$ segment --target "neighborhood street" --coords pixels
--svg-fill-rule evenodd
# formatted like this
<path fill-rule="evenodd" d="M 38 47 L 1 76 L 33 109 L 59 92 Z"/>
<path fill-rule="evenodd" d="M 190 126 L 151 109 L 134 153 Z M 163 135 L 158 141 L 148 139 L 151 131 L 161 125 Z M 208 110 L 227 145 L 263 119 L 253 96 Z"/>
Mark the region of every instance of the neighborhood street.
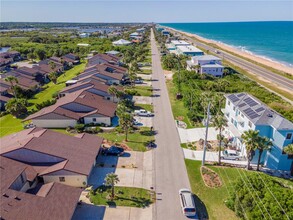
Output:
<path fill-rule="evenodd" d="M 154 34 L 152 29 L 151 36 L 152 62 L 152 69 L 153 73 L 152 77 L 153 81 L 152 83 L 154 91 L 154 96 L 153 101 L 155 114 L 154 121 L 154 128 L 157 133 L 156 140 L 157 147 L 154 151 L 154 168 L 155 172 L 154 179 L 154 189 L 157 194 L 157 200 L 154 207 L 153 219 L 161 220 L 165 219 L 174 220 L 186 219 L 181 210 L 178 190 L 182 188 L 190 188 L 190 186 L 184 160 L 183 150 L 180 146 L 180 142 L 172 112 L 166 85 L 165 83 L 165 79 L 161 65 L 159 52 L 154 38 Z"/>

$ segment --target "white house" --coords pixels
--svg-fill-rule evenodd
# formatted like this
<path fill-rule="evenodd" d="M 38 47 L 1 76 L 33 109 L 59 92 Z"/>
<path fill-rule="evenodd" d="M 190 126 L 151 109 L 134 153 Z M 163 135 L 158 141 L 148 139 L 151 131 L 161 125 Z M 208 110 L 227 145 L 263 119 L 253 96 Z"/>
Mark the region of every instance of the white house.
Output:
<path fill-rule="evenodd" d="M 79 37 L 84 38 L 86 38 L 90 36 L 90 34 L 88 33 L 83 33 L 79 34 Z"/>
<path fill-rule="evenodd" d="M 283 148 L 293 142 L 293 123 L 286 119 L 254 97 L 246 93 L 238 93 L 236 94 L 229 94 L 225 95 L 226 99 L 226 105 L 224 111 L 223 109 L 224 114 L 228 121 L 228 128 L 226 131 L 226 135 L 228 135 L 231 142 L 243 155 L 246 155 L 246 150 L 241 135 L 248 130 L 255 130 L 259 131 L 259 135 L 266 137 L 272 141 L 273 145 L 270 151 L 265 151 L 262 156 L 261 163 L 268 168 L 272 169 L 290 171 L 293 175 L 293 157 L 284 153 Z M 258 156 L 258 151 L 256 151 L 252 161 L 252 163 L 256 163 Z"/>
<path fill-rule="evenodd" d="M 222 62 L 221 59 L 215 56 L 211 55 L 203 55 L 201 56 L 195 56 L 190 59 L 192 60 L 188 60 L 187 63 L 187 70 L 192 70 L 198 67 L 199 68 L 199 72 L 200 74 L 204 73 L 213 75 L 214 76 L 222 76 L 223 74 L 224 66 L 222 66 Z"/>
<path fill-rule="evenodd" d="M 120 39 L 120 40 L 112 42 L 113 45 L 116 46 L 124 46 L 122 45 L 126 46 L 131 44 L 133 42 L 127 41 L 129 40 Z"/>

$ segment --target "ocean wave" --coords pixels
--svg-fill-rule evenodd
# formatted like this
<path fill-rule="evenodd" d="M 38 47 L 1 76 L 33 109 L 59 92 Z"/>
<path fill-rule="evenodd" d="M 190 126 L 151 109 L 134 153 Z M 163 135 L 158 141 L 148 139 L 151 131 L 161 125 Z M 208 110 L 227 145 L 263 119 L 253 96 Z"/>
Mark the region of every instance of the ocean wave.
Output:
<path fill-rule="evenodd" d="M 225 43 L 221 41 L 219 41 L 211 40 L 217 43 L 221 44 L 225 46 L 230 47 L 237 50 L 253 56 L 267 60 L 271 62 L 273 62 L 277 64 L 282 64 L 280 65 L 286 66 L 292 68 L 293 66 L 293 64 L 278 60 L 274 59 L 273 58 L 258 54 L 253 52 L 249 50 L 248 50 L 246 46 L 237 46 Z"/>

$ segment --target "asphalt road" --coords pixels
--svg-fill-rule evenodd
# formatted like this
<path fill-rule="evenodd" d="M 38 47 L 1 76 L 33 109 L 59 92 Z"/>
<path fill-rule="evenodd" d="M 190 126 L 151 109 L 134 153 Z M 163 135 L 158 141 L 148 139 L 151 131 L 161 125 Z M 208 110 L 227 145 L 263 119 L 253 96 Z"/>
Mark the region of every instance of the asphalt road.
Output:
<path fill-rule="evenodd" d="M 250 72 L 258 75 L 269 81 L 278 85 L 279 86 L 289 90 L 293 91 L 293 80 L 291 80 L 285 77 L 279 75 L 259 66 L 238 57 L 232 55 L 226 52 L 210 46 L 202 43 L 198 41 L 184 35 L 183 37 L 187 39 L 191 42 L 203 48 L 212 52 L 216 50 L 220 52 L 220 54 L 216 55 L 222 58 L 223 58 L 232 63 Z"/>
<path fill-rule="evenodd" d="M 156 46 L 153 31 L 151 34 L 152 62 L 152 69 L 153 73 L 152 78 L 154 81 L 152 82 L 155 97 L 153 99 L 154 110 L 155 114 L 154 119 L 154 130 L 157 131 L 156 140 L 157 147 L 154 151 L 154 167 L 155 171 L 154 181 L 157 200 L 155 204 L 153 215 L 153 219 L 162 220 L 173 220 L 188 219 L 182 214 L 180 203 L 178 190 L 182 188 L 190 188 L 189 181 L 184 161 L 183 151 L 180 145 L 179 135 L 176 128 L 172 112 L 166 85 L 165 82 L 165 77 L 161 65 L 159 52 Z"/>

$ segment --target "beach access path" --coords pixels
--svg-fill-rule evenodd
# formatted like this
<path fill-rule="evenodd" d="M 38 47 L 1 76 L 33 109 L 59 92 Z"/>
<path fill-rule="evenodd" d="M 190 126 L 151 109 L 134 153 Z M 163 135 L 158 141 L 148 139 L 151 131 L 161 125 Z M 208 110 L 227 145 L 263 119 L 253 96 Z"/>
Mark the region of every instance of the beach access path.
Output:
<path fill-rule="evenodd" d="M 186 35 L 184 35 L 185 38 L 196 45 L 212 52 L 216 50 L 220 52 L 220 54 L 216 55 L 222 58 L 223 58 L 232 63 L 238 66 L 243 69 L 255 74 L 274 84 L 276 84 L 280 87 L 285 89 L 289 91 L 292 91 L 293 85 L 293 80 L 287 78 L 277 74 L 264 68 L 250 62 L 226 52 L 222 50 L 220 50 L 211 46 L 198 41 Z M 174 29 L 170 31 L 174 33 Z M 181 32 L 176 32 L 181 34 L 182 36 Z"/>
<path fill-rule="evenodd" d="M 162 220 L 162 219 L 175 220 L 187 219 L 183 214 L 181 208 L 179 196 L 179 189 L 186 188 L 190 189 L 190 185 L 185 164 L 183 151 L 180 145 L 180 141 L 172 112 L 166 85 L 165 82 L 165 77 L 161 66 L 160 55 L 154 38 L 154 34 L 152 29 L 151 34 L 152 64 L 152 79 L 156 79 L 151 83 L 154 89 L 153 100 L 154 110 L 155 114 L 154 119 L 154 129 L 157 133 L 155 139 L 157 146 L 153 151 L 154 155 L 154 168 L 155 172 L 154 179 L 154 189 L 156 192 L 156 203 L 154 204 L 153 215 L 153 219 Z"/>

